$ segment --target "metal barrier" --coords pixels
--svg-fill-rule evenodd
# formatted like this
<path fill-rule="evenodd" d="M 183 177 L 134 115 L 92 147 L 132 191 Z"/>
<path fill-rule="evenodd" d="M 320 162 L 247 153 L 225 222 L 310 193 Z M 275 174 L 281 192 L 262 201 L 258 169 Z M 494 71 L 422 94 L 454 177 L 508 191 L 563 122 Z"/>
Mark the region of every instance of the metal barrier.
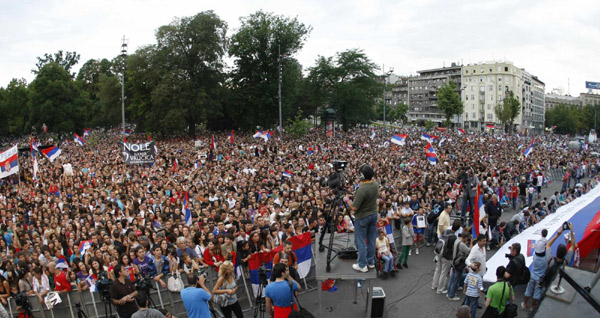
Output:
<path fill-rule="evenodd" d="M 45 305 L 41 304 L 36 296 L 32 296 L 28 297 L 30 303 L 32 308 L 32 313 L 34 317 L 45 318 L 78 318 L 79 309 L 86 314 L 88 318 L 99 318 L 108 317 L 107 308 L 112 309 L 113 316 L 117 315 L 116 309 L 111 302 L 105 304 L 98 292 L 91 292 L 88 290 L 81 292 L 75 291 L 59 293 L 62 302 L 51 309 L 47 309 Z M 150 297 L 157 308 L 163 308 L 176 317 L 187 317 L 187 313 L 180 296 L 179 292 L 172 292 L 165 288 L 162 288 L 158 282 L 155 282 L 155 287 L 150 290 Z M 251 282 L 242 275 L 237 281 L 239 287 L 237 292 L 237 296 L 243 311 L 253 310 L 255 302 L 254 296 L 251 291 Z M 313 256 L 311 260 L 311 268 L 308 275 L 303 280 L 304 289 L 301 294 L 320 288 L 320 286 L 313 287 L 306 281 L 315 281 L 315 268 L 314 253 L 315 249 L 312 248 Z M 211 291 L 217 281 L 217 274 L 215 270 L 211 268 L 207 272 L 206 287 Z M 16 310 L 17 306 L 13 296 L 8 301 L 7 311 L 11 317 L 17 316 L 19 312 Z M 181 277 L 186 287 L 189 286 L 186 275 L 182 273 Z M 80 307 L 76 308 L 79 303 Z"/>

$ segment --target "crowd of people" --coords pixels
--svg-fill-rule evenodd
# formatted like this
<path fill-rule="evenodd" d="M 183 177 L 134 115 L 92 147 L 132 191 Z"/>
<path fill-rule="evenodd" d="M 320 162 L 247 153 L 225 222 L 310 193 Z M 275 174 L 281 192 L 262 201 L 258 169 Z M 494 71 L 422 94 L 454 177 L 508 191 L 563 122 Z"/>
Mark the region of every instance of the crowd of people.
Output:
<path fill-rule="evenodd" d="M 196 139 L 173 137 L 156 139 L 157 152 L 154 164 L 124 165 L 120 148 L 122 137 L 116 132 L 96 131 L 84 146 L 50 135 L 44 135 L 2 140 L 2 151 L 16 143 L 28 150 L 33 138 L 39 146 L 58 145 L 63 153 L 53 162 L 38 155 L 39 173 L 34 177 L 29 150 L 19 154 L 19 173 L 0 180 L 0 272 L 0 302 L 6 306 L 8 298 L 21 293 L 42 298 L 50 291 L 97 290 L 96 282 L 103 277 L 122 282 L 122 295 L 115 292 L 113 303 L 122 317 L 130 317 L 145 302 L 126 290 L 137 277 L 149 277 L 166 289 L 166 277 L 185 273 L 201 287 L 199 272 L 205 268 L 212 268 L 224 277 L 217 289 L 198 288 L 211 295 L 226 294 L 230 296 L 223 304 L 228 317 L 239 312 L 229 271 L 236 264 L 244 266 L 253 253 L 273 250 L 294 235 L 309 231 L 317 233 L 327 220 L 325 214 L 334 198 L 333 191 L 320 181 L 334 173 L 332 162 L 336 159 L 347 160 L 346 186 L 353 192 L 360 184 L 358 170 L 364 163 L 372 166 L 379 188 L 378 196 L 379 222 L 386 218 L 402 231 L 402 253 L 395 268 L 388 260 L 384 271 L 391 275 L 400 268 L 408 268 L 408 256 L 423 246 L 435 245 L 447 230 L 468 226 L 478 185 L 490 209 L 481 229 L 483 236 L 465 259 L 467 267 L 485 271 L 486 239 L 500 245 L 511 236 L 579 196 L 591 186 L 587 183 L 574 188 L 577 177 L 597 175 L 599 161 L 588 153 L 569 150 L 566 137 L 549 135 L 535 137 L 445 132 L 432 145 L 437 153 L 437 164 L 432 165 L 423 151 L 427 142 L 421 141 L 421 129 L 409 127 L 401 130 L 410 136 L 404 145 L 389 143 L 392 133 L 358 128 L 329 137 L 319 128 L 299 138 L 273 136 L 267 141 L 244 135 L 228 138 L 229 134 L 205 134 Z M 440 254 L 432 288 L 455 298 L 454 286 L 465 282 L 459 274 L 449 277 L 450 261 Z M 564 169 L 566 177 L 564 190 L 534 206 L 532 199 L 547 182 L 545 172 L 552 168 Z M 503 206 L 522 210 L 527 209 L 510 223 L 498 222 Z M 351 217 L 341 217 L 336 221 L 337 231 L 355 231 Z M 147 137 L 133 134 L 128 142 L 147 142 Z M 534 150 L 526 158 L 521 151 L 534 141 Z M 390 246 L 383 241 L 379 250 L 389 258 Z M 72 174 L 63 167 L 66 163 L 72 165 Z M 186 220 L 186 207 L 190 210 L 191 220 Z M 470 245 L 462 236 L 457 242 Z M 461 244 L 456 253 L 466 253 Z M 450 214 L 458 219 L 450 225 Z"/>

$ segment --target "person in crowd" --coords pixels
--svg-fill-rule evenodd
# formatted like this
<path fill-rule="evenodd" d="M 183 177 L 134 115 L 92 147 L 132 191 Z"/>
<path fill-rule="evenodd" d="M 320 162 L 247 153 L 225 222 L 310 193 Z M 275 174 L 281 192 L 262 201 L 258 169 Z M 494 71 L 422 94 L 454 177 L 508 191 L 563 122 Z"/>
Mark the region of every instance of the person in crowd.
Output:
<path fill-rule="evenodd" d="M 135 302 L 135 298 L 138 293 L 134 284 L 130 281 L 129 276 L 130 274 L 128 268 L 120 264 L 117 264 L 114 268 L 114 272 L 116 277 L 110 289 L 110 297 L 120 318 L 129 318 L 139 309 Z"/>
<path fill-rule="evenodd" d="M 506 270 L 504 266 L 499 266 L 496 270 L 496 274 L 497 282 L 488 288 L 486 296 L 485 309 L 490 306 L 498 310 L 500 318 L 504 312 L 506 305 L 509 300 L 514 302 L 515 297 L 513 287 L 504 279 L 505 271 Z"/>
<path fill-rule="evenodd" d="M 226 318 L 231 318 L 233 312 L 237 318 L 243 318 L 243 314 L 241 306 L 237 298 L 236 293 L 238 287 L 236 283 L 233 263 L 230 261 L 225 261 L 220 267 L 218 278 L 214 286 L 212 293 L 214 295 L 224 294 L 227 295 L 227 299 L 226 306 L 221 306 L 221 311 Z"/>
<path fill-rule="evenodd" d="M 188 276 L 188 282 L 191 284 L 186 288 L 185 288 L 180 292 L 181 298 L 189 318 L 198 318 L 211 317 L 211 315 L 208 302 L 212 299 L 213 296 L 205 285 L 205 276 L 194 273 L 190 273 Z"/>
<path fill-rule="evenodd" d="M 471 268 L 471 264 L 474 262 L 479 262 L 481 266 L 480 267 L 480 272 L 481 276 L 485 276 L 487 271 L 486 262 L 487 257 L 486 254 L 486 249 L 485 247 L 487 243 L 487 238 L 485 234 L 478 234 L 475 245 L 473 245 L 468 256 L 465 261 L 467 268 Z"/>
<path fill-rule="evenodd" d="M 284 242 L 284 248 L 273 256 L 273 264 L 277 264 L 279 261 L 283 254 L 287 254 L 289 262 L 289 271 L 292 278 L 298 282 L 301 280 L 298 273 L 298 265 L 297 256 L 295 252 L 293 252 L 292 247 L 293 246 L 292 242 L 288 240 Z"/>
<path fill-rule="evenodd" d="M 460 300 L 460 298 L 456 296 L 456 292 L 459 286 L 463 283 L 465 278 L 467 274 L 466 263 L 466 259 L 468 256 L 472 247 L 471 235 L 466 231 L 460 234 L 460 239 L 456 240 L 453 246 L 453 256 L 451 265 L 452 269 L 452 273 L 450 277 L 447 296 L 449 300 L 456 301 Z"/>
<path fill-rule="evenodd" d="M 380 228 L 378 232 L 379 232 L 378 237 L 376 243 L 377 252 L 383 263 L 382 273 L 382 277 L 387 277 L 388 275 L 395 276 L 394 265 L 394 260 L 392 252 L 390 247 L 389 240 L 384 229 Z"/>
<path fill-rule="evenodd" d="M 282 263 L 279 263 L 274 265 L 271 275 L 275 278 L 274 282 L 267 285 L 265 289 L 265 296 L 266 308 L 270 316 L 274 318 L 287 318 L 292 310 L 297 310 L 295 298 L 298 292 L 301 288 L 298 283 L 293 280 L 289 274 L 289 267 Z"/>
<path fill-rule="evenodd" d="M 466 297 L 465 304 L 470 307 L 471 311 L 471 317 L 476 317 L 476 312 L 477 312 L 479 296 L 483 291 L 483 277 L 479 274 L 481 266 L 479 262 L 476 261 L 471 263 L 469 274 L 465 277 L 463 291 Z"/>
<path fill-rule="evenodd" d="M 158 310 L 153 308 L 148 308 L 149 302 L 148 297 L 147 299 L 146 293 L 139 293 L 135 296 L 135 300 L 139 308 L 131 317 L 134 318 L 165 318 L 164 314 Z"/>
<path fill-rule="evenodd" d="M 521 246 L 518 242 L 512 244 L 510 248 L 509 262 L 506 267 L 505 276 L 505 280 L 509 282 L 512 286 L 516 286 L 522 283 L 526 283 L 519 281 L 523 274 L 523 272 L 527 270 L 525 258 L 523 254 L 521 254 Z"/>
<path fill-rule="evenodd" d="M 407 262 L 408 260 L 408 256 L 410 255 L 410 251 L 413 244 L 414 235 L 415 235 L 413 230 L 412 223 L 412 218 L 403 218 L 404 225 L 402 228 L 402 250 L 398 258 L 397 265 L 398 268 L 408 268 Z"/>

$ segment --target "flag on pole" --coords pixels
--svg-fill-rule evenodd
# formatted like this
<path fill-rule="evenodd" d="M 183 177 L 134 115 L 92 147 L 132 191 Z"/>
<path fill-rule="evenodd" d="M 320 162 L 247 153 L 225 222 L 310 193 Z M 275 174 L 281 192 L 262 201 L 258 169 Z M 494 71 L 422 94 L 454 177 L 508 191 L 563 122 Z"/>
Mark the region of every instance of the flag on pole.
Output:
<path fill-rule="evenodd" d="M 34 140 L 32 138 L 31 145 L 32 164 L 33 166 L 33 174 L 32 179 L 35 181 L 39 180 L 38 171 L 38 163 L 36 157 L 36 151 L 39 152 Z"/>
<path fill-rule="evenodd" d="M 522 153 L 523 154 L 526 159 L 530 153 L 531 153 L 533 149 L 533 145 L 534 143 L 532 142 L 529 147 L 523 150 Z"/>
<path fill-rule="evenodd" d="M 75 133 L 74 134 L 74 142 L 80 145 L 80 146 L 84 146 L 86 142 L 84 139 Z"/>
<path fill-rule="evenodd" d="M 255 138 L 261 138 L 266 142 L 271 138 L 272 134 L 272 132 L 268 131 L 262 132 L 264 131 L 256 131 L 256 133 L 252 136 Z"/>
<path fill-rule="evenodd" d="M 41 150 L 41 153 L 44 155 L 52 162 L 61 154 L 61 150 L 56 146 L 52 146 L 45 149 Z"/>
<path fill-rule="evenodd" d="M 442 137 L 442 138 L 439 143 L 440 148 L 446 140 L 445 137 Z"/>
<path fill-rule="evenodd" d="M 18 152 L 17 145 L 16 145 L 1 153 L 0 154 L 0 178 L 4 178 L 13 174 L 17 174 L 19 169 L 18 160 Z"/>
<path fill-rule="evenodd" d="M 287 170 L 283 172 L 283 176 L 288 178 L 292 178 L 294 175 L 294 173 L 290 171 L 287 171 Z"/>
<path fill-rule="evenodd" d="M 213 135 L 211 140 L 211 144 L 210 149 L 214 151 L 216 151 L 216 146 L 217 148 L 216 143 L 214 137 L 214 135 Z"/>
<path fill-rule="evenodd" d="M 383 228 L 385 231 L 385 232 L 390 244 L 393 244 L 394 242 L 394 238 L 393 236 L 391 223 L 386 219 L 382 219 L 381 221 L 377 223 L 377 227 L 379 228 Z"/>
<path fill-rule="evenodd" d="M 437 161 L 437 155 L 434 149 L 430 143 L 429 142 L 425 148 L 425 153 L 430 164 L 432 165 L 436 165 Z"/>
<path fill-rule="evenodd" d="M 234 131 L 232 130 L 229 135 L 228 138 L 228 140 L 232 147 L 234 144 Z"/>
<path fill-rule="evenodd" d="M 407 136 L 406 134 L 394 134 L 391 140 L 392 143 L 403 146 L 405 143 Z"/>
<path fill-rule="evenodd" d="M 182 210 L 185 214 L 185 224 L 188 226 L 192 225 L 192 219 L 191 212 L 189 208 L 188 201 L 188 194 L 186 191 L 185 194 L 183 202 Z"/>
<path fill-rule="evenodd" d="M 483 195 L 482 195 L 480 186 L 478 184 L 477 189 L 477 194 L 476 192 L 474 211 L 473 219 L 472 236 L 474 240 L 480 233 L 479 230 L 481 220 L 482 220 L 485 215 L 485 208 L 483 200 Z"/>
<path fill-rule="evenodd" d="M 427 143 L 432 143 L 436 140 L 439 138 L 433 135 L 430 135 L 426 133 L 423 133 L 420 139 L 429 142 Z"/>
<path fill-rule="evenodd" d="M 155 155 L 158 154 L 158 150 L 155 142 L 154 145 Z M 151 134 L 147 134 L 148 140 L 151 141 L 152 141 L 152 139 L 150 135 Z"/>
<path fill-rule="evenodd" d="M 465 130 L 461 128 L 458 128 L 459 135 L 463 135 L 466 134 Z"/>
<path fill-rule="evenodd" d="M 91 134 L 92 129 L 83 129 L 83 136 L 90 136 Z"/>

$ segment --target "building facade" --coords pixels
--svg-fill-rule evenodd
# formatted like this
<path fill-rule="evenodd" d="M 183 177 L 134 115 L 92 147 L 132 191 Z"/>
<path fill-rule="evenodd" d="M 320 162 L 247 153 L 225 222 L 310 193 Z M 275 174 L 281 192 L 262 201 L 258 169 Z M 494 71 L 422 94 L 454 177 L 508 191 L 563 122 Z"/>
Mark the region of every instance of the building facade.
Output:
<path fill-rule="evenodd" d="M 563 95 L 555 93 L 545 94 L 545 107 L 546 111 L 554 109 L 558 105 L 562 104 L 575 107 L 581 107 L 581 101 L 579 97 L 575 97 L 567 95 Z"/>
<path fill-rule="evenodd" d="M 489 125 L 502 129 L 501 124 L 496 115 L 495 110 L 497 106 L 501 106 L 505 97 L 512 91 L 516 99 L 522 102 L 523 90 L 523 73 L 521 69 L 508 62 L 487 62 L 479 64 L 470 64 L 462 66 L 462 92 L 461 96 L 464 106 L 464 111 L 462 115 L 461 122 L 465 129 L 475 131 L 482 131 Z M 522 122 L 524 113 L 522 107 L 522 110 L 514 121 L 518 129 L 522 126 Z M 527 91 L 529 95 L 529 89 Z"/>
<path fill-rule="evenodd" d="M 436 69 L 423 70 L 416 72 L 420 75 L 409 78 L 407 82 L 407 86 L 408 92 L 407 96 L 408 112 L 407 117 L 409 122 L 424 121 L 430 120 L 437 123 L 445 122 L 445 116 L 443 112 L 438 109 L 437 89 L 450 81 L 455 83 L 457 92 L 460 94 L 461 80 L 461 66 L 454 63 L 449 67 L 438 68 Z"/>
<path fill-rule="evenodd" d="M 581 106 L 583 106 L 592 105 L 590 106 L 600 105 L 600 94 L 586 93 L 582 93 L 580 94 Z"/>
<path fill-rule="evenodd" d="M 545 125 L 545 113 L 546 109 L 545 104 L 545 84 L 541 81 L 535 76 L 532 76 L 532 93 L 531 91 L 532 101 L 531 100 L 532 109 L 531 124 L 533 127 L 533 133 L 538 134 L 544 133 Z"/>

